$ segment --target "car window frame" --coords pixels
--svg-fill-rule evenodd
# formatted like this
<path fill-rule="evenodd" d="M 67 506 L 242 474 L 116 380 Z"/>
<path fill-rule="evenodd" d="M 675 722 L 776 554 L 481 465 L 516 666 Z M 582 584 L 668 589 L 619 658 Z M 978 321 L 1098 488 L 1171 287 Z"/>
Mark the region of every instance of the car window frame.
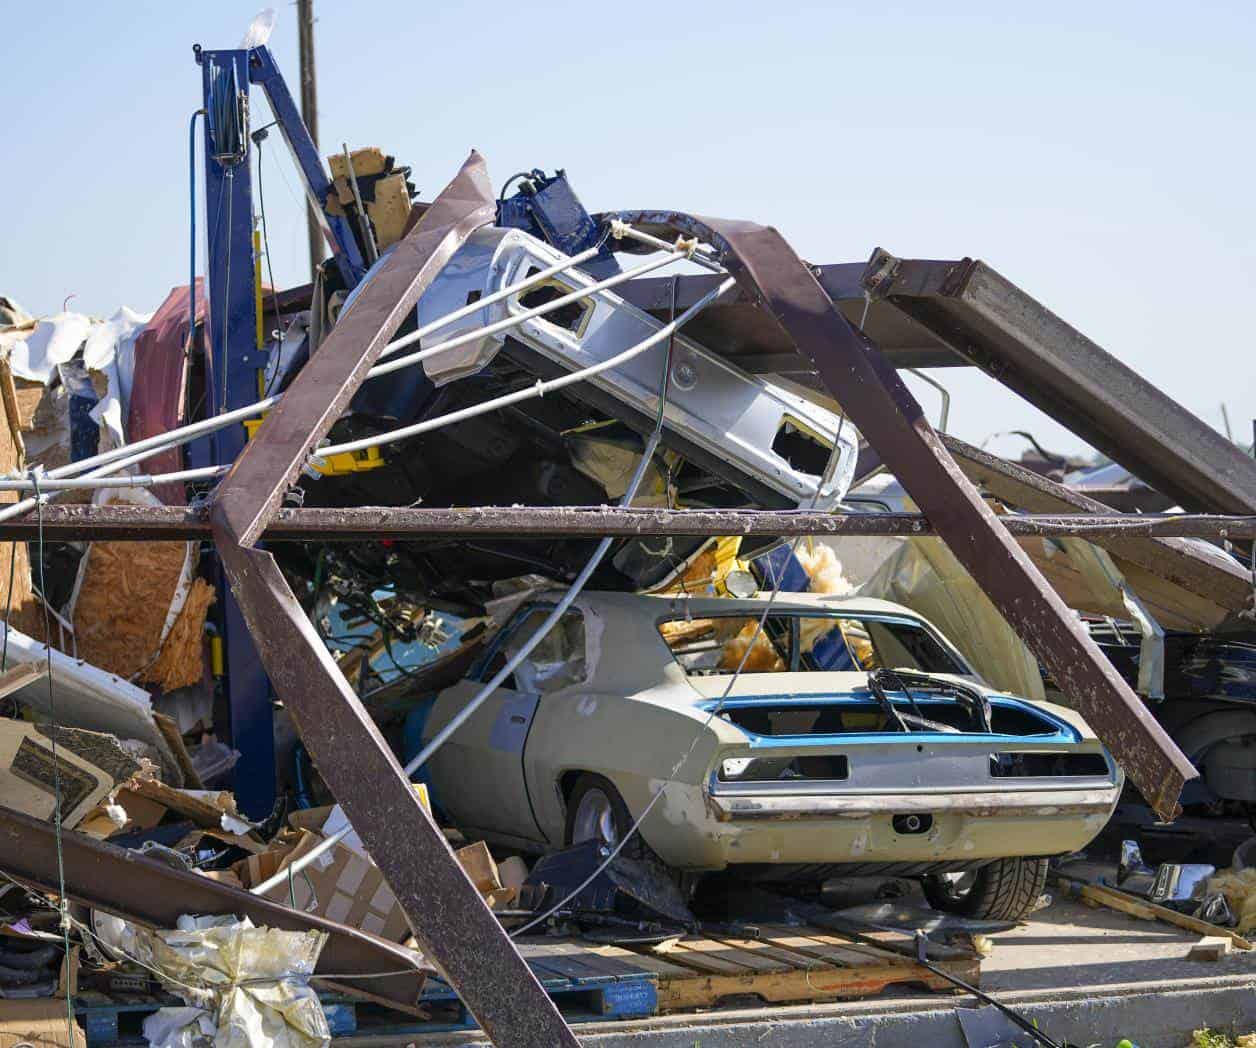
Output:
<path fill-rule="evenodd" d="M 960 667 L 953 675 L 970 677 L 981 681 L 980 676 L 970 663 L 955 646 L 927 620 L 907 615 L 879 612 L 842 611 L 825 608 L 771 608 L 768 617 L 818 618 L 845 619 L 905 626 L 922 630 Z M 709 612 L 691 613 L 690 618 L 743 618 L 755 622 L 764 614 L 763 606 L 749 609 L 716 610 Z M 662 615 L 657 617 L 654 626 L 654 635 L 670 657 L 687 677 L 691 676 L 661 633 L 660 628 L 664 623 L 682 620 L 684 616 Z M 799 673 L 851 672 L 868 672 L 861 669 L 847 671 L 807 670 L 800 668 Z M 768 675 L 791 671 L 742 671 L 743 675 L 752 673 Z M 695 676 L 719 676 L 722 674 L 698 674 Z M 791 647 L 797 646 L 791 636 Z M 732 675 L 732 671 L 726 671 L 725 675 Z"/>
<path fill-rule="evenodd" d="M 529 601 L 519 605 L 504 625 L 489 643 L 483 654 L 469 670 L 465 679 L 477 683 L 487 683 L 493 675 L 492 665 L 497 655 L 501 654 L 509 641 L 535 611 L 551 611 L 558 607 L 558 601 Z M 572 605 L 563 614 L 578 614 L 582 621 L 583 654 L 587 671 L 589 666 L 589 645 L 586 614 L 582 608 Z M 509 687 L 515 691 L 519 691 L 512 673 Z M 543 698 L 547 692 L 538 690 L 536 694 Z M 589 676 L 584 681 L 571 683 L 588 683 Z M 507 683 L 503 682 L 502 687 L 508 687 Z M 555 628 L 561 625 L 561 619 Z"/>

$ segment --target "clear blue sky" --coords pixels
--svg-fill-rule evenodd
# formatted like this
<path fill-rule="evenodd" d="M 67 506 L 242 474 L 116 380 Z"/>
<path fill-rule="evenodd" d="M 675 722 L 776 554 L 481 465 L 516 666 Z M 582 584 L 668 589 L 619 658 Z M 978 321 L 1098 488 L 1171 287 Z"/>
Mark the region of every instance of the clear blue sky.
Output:
<path fill-rule="evenodd" d="M 984 259 L 1219 429 L 1222 398 L 1245 442 L 1256 410 L 1256 358 L 1248 314 L 1256 270 L 1253 212 L 1256 5 L 1248 3 L 937 3 L 823 4 L 639 0 L 630 4 L 315 2 L 322 146 L 379 144 L 413 167 L 415 183 L 430 197 L 474 146 L 486 155 L 495 183 L 522 167 L 565 167 L 589 208 L 662 207 L 771 221 L 813 262 L 863 260 L 878 244 L 901 256 Z M 215 3 L 8 3 L 0 65 L 6 145 L 0 180 L 5 216 L 0 289 L 35 312 L 55 312 L 72 292 L 72 308 L 106 315 L 122 304 L 152 310 L 187 269 L 187 118 L 201 101 L 191 45 L 236 46 L 260 0 L 219 0 Z M 1079 441 L 982 376 L 953 370 L 941 374 L 955 393 L 951 429 L 978 442 L 994 431 L 1029 427 L 1057 449 L 1081 450 Z M 284 286 L 305 279 L 305 226 L 285 154 L 286 186 L 269 164 L 267 204 L 277 282 Z M 290 83 L 297 84 L 295 7 L 284 3 L 271 44 Z"/>

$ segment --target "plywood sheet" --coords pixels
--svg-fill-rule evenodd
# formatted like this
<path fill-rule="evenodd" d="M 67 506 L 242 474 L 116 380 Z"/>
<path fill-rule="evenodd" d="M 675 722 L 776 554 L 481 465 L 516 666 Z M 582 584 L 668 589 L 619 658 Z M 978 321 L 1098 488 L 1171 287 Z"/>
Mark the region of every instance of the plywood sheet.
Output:
<path fill-rule="evenodd" d="M 204 627 L 209 607 L 215 602 L 215 589 L 202 579 L 195 579 L 175 622 L 162 644 L 157 659 L 142 673 L 141 680 L 157 684 L 166 692 L 196 684 L 201 680 L 204 672 L 204 657 L 203 653 Z"/>
<path fill-rule="evenodd" d="M 86 555 L 72 615 L 79 657 L 122 678 L 132 679 L 154 662 L 161 646 L 168 614 L 182 575 L 187 554 L 186 542 L 93 542 Z"/>

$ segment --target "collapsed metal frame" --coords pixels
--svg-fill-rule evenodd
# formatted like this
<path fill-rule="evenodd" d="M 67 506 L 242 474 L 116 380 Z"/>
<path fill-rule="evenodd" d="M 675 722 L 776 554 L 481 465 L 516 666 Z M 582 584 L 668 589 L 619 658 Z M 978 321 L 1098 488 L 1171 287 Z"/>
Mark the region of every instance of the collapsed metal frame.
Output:
<path fill-rule="evenodd" d="M 465 874 L 435 823 L 419 804 L 393 753 L 316 634 L 270 553 L 256 547 L 259 540 L 334 541 L 366 536 L 453 537 L 470 532 L 520 535 L 693 534 L 936 534 L 944 540 L 1063 688 L 1068 691 L 1156 811 L 1172 817 L 1181 786 L 1196 773 L 1016 544 L 1013 532 L 1162 541 L 1158 536 L 1188 534 L 1245 536 L 1256 532 L 1253 517 L 1137 518 L 1089 516 L 999 518 L 991 511 L 874 342 L 852 327 L 816 277 L 773 228 L 666 212 L 638 212 L 621 216 L 638 226 L 701 239 L 712 245 L 749 299 L 777 322 L 857 425 L 925 514 L 847 516 L 767 511 L 640 511 L 599 508 L 439 510 L 282 510 L 283 498 L 432 279 L 471 232 L 494 221 L 493 195 L 480 157 L 475 153 L 374 275 L 238 457 L 214 494 L 208 520 L 194 511 L 146 512 L 142 521 L 116 507 L 49 507 L 44 512 L 45 535 L 123 538 L 203 536 L 207 527 L 276 693 L 293 712 L 304 742 L 410 919 L 418 944 L 444 973 L 495 1044 L 576 1045 L 574 1037 Z M 0 524 L 0 537 L 19 538 L 35 524 L 30 515 Z M 41 882 L 38 857 L 24 875 Z"/>

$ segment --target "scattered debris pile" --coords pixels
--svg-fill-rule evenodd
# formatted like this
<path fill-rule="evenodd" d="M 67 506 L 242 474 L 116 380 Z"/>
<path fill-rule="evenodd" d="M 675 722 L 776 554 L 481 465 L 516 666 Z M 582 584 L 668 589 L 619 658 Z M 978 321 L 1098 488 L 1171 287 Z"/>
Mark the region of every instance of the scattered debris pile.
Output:
<path fill-rule="evenodd" d="M 970 992 L 1044 1045 L 1054 1043 L 975 986 L 998 931 L 1051 903 L 1044 888 L 1250 950 L 1256 900 L 1251 852 L 1208 837 L 1256 815 L 1256 642 L 1250 550 L 1206 518 L 1202 539 L 1042 519 L 1109 516 L 1111 505 L 1256 513 L 1250 463 L 1145 384 L 1117 411 L 1091 380 L 1121 366 L 980 262 L 901 261 L 878 249 L 863 270 L 805 264 L 772 228 L 656 212 L 587 213 L 564 172 L 523 171 L 495 194 L 478 153 L 432 202 L 418 201 L 408 168 L 374 147 L 331 156 L 329 179 L 266 46 L 203 52 L 206 199 L 250 210 L 268 129 L 249 130 L 248 89 L 263 89 L 333 248 L 310 286 L 280 290 L 261 282 L 265 218 L 212 235 L 206 278 L 172 290 L 153 314 L 33 316 L 0 297 L 0 518 L 35 527 L 0 546 L 0 818 L 13 845 L 0 855 L 0 1005 L 0 1022 L 54 1023 L 53 1001 L 82 1016 L 92 1044 L 119 994 L 145 994 L 143 1034 L 152 1045 L 322 1045 L 374 1005 L 417 1018 L 468 1006 L 500 1043 L 525 1009 L 541 1043 L 573 1043 L 554 1000 L 570 991 L 621 1017 L 714 1005 L 746 993 L 771 1002 L 833 1000 L 908 984 Z M 1036 404 L 1046 400 L 1100 450 L 1127 454 L 1147 480 L 1042 450 L 1011 464 L 931 429 L 892 368 L 970 362 L 969 355 Z M 1129 841 L 1118 863 L 1076 854 L 1110 819 L 1174 817 L 1179 799 L 1206 829 L 1153 867 Z M 861 546 L 782 536 L 804 515 L 816 527 L 876 514 Z M 661 516 L 770 518 L 773 530 L 659 528 Z M 486 527 L 496 507 L 533 511 L 519 534 Z M 72 504 L 79 526 L 45 530 L 53 500 Z M 456 527 L 420 532 L 426 510 L 454 512 Z M 634 525 L 602 527 L 612 502 Z M 704 273 L 647 276 L 682 261 Z"/>

